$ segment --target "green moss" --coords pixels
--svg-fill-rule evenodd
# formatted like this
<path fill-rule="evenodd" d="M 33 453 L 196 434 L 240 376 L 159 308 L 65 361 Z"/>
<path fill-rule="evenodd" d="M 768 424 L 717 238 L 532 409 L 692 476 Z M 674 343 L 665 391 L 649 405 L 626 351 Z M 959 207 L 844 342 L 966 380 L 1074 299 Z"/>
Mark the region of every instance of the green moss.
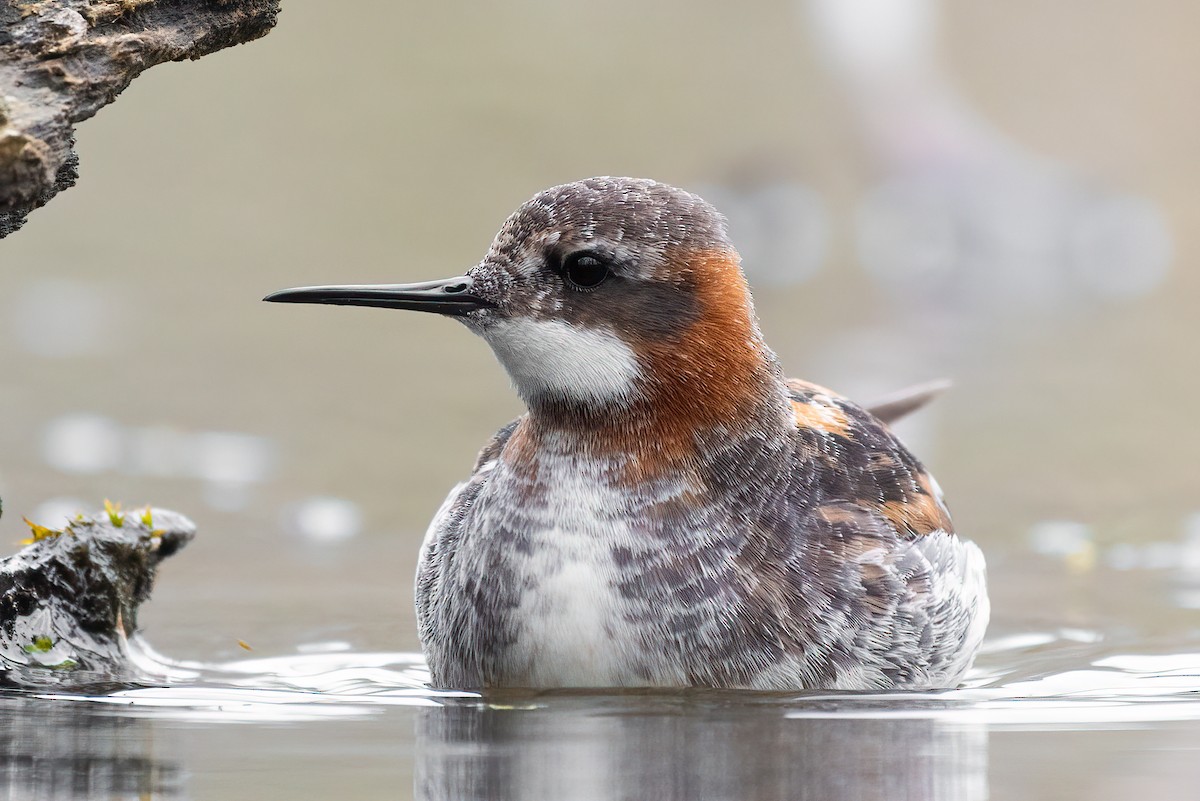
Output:
<path fill-rule="evenodd" d="M 24 646 L 24 650 L 28 653 L 33 654 L 48 653 L 54 646 L 53 639 L 47 636 L 41 636 L 35 638 L 32 643 Z"/>

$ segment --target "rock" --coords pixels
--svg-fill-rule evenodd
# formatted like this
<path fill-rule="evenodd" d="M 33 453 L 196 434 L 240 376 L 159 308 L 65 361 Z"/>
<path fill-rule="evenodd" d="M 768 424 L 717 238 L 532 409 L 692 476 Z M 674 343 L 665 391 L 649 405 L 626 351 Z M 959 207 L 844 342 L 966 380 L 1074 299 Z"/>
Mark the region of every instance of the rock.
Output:
<path fill-rule="evenodd" d="M 136 679 L 137 674 L 130 662 L 129 640 L 136 632 L 138 607 L 149 598 L 159 563 L 189 542 L 195 533 L 195 525 L 180 513 L 154 508 L 123 513 L 108 504 L 104 513 L 78 517 L 60 531 L 31 524 L 32 536 L 24 549 L 0 562 L 0 683 L 26 685 L 41 681 L 62 683 L 72 675 L 87 675 L 87 681 Z"/>
<path fill-rule="evenodd" d="M 0 5 L 0 239 L 21 227 L 30 212 L 76 181 L 78 160 L 73 150 L 75 125 L 115 99 L 141 71 L 163 62 L 197 58 L 226 47 L 260 38 L 274 26 L 279 9 L 279 0 L 12 0 Z"/>

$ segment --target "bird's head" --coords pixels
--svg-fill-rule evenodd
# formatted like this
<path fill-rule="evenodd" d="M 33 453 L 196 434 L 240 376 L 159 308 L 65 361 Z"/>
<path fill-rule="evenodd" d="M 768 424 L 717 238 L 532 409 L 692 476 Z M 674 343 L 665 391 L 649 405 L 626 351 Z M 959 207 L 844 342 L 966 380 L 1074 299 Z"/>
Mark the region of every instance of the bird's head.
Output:
<path fill-rule="evenodd" d="M 538 193 L 508 217 L 483 259 L 462 276 L 419 284 L 312 287 L 286 290 L 267 296 L 267 301 L 376 306 L 434 312 L 456 317 L 488 342 L 530 408 L 608 413 L 649 404 L 675 404 L 677 413 L 686 413 L 690 397 L 707 413 L 717 412 L 774 380 L 774 358 L 762 342 L 737 254 L 727 237 L 724 218 L 699 196 L 652 180 L 604 177 L 557 186 Z"/>

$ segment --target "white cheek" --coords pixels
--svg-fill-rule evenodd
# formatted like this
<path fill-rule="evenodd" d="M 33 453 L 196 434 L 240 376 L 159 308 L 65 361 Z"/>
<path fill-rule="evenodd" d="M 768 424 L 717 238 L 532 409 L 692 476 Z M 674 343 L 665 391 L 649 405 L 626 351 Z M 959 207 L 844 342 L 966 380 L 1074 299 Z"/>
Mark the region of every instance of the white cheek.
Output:
<path fill-rule="evenodd" d="M 527 319 L 516 319 L 497 322 L 480 331 L 509 374 L 520 395 L 527 400 L 547 396 L 557 396 L 594 404 L 621 402 L 632 396 L 639 373 L 637 356 L 617 335 L 600 330 L 581 328 L 562 321 L 542 321 Z"/>

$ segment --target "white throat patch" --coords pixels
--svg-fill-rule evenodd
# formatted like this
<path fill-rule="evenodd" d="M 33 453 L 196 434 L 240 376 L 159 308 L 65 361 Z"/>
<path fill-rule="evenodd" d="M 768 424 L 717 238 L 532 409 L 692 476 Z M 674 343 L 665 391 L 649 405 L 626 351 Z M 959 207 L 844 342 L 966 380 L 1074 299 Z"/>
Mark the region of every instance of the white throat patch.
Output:
<path fill-rule="evenodd" d="M 595 404 L 621 402 L 632 395 L 639 370 L 636 354 L 615 334 L 595 329 L 582 328 L 559 320 L 543 321 L 517 318 L 495 322 L 480 331 L 510 376 L 519 394 L 526 399 L 552 395 Z"/>

